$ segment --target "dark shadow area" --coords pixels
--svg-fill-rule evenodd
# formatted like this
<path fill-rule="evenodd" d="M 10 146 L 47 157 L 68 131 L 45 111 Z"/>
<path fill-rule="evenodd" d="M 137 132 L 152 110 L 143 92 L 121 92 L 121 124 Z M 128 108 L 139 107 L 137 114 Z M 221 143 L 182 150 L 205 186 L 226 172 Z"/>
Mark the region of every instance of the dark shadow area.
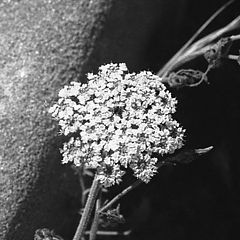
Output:
<path fill-rule="evenodd" d="M 240 223 L 240 169 L 238 139 L 240 116 L 240 76 L 240 65 L 227 59 L 220 68 L 209 72 L 209 85 L 204 83 L 196 88 L 185 88 L 177 90 L 171 90 L 178 100 L 178 109 L 175 117 L 186 130 L 186 149 L 202 148 L 210 146 L 214 146 L 213 150 L 206 155 L 187 165 L 180 165 L 160 168 L 158 175 L 148 184 L 143 184 L 121 200 L 122 212 L 126 219 L 126 223 L 120 229 L 125 230 L 132 229 L 132 234 L 128 237 L 101 237 L 97 239 L 124 239 L 153 240 L 157 239 L 170 240 L 230 240 L 240 236 L 238 228 Z M 125 0 L 117 3 L 110 15 L 105 28 L 88 63 L 83 72 L 94 71 L 98 68 L 99 63 L 103 64 L 111 62 L 126 62 L 130 71 L 150 70 L 156 73 L 166 62 L 194 33 L 208 17 L 226 2 L 222 0 L 200 1 L 181 0 L 176 6 L 174 1 L 142 1 L 133 1 L 129 4 Z M 53 188 L 62 184 L 61 189 L 67 188 L 66 195 L 66 212 L 59 215 L 59 227 L 49 226 L 47 219 L 39 228 L 43 227 L 54 228 L 56 233 L 63 236 L 65 240 L 70 240 L 75 230 L 79 217 L 77 213 L 79 205 L 79 194 L 73 192 L 79 187 L 76 181 L 76 186 L 65 186 L 62 179 L 53 184 Z M 240 5 L 237 1 L 217 18 L 204 33 L 208 33 L 227 24 L 240 13 Z M 207 65 L 202 57 L 191 64 L 192 68 L 204 70 Z M 124 188 L 124 184 L 110 190 L 109 196 L 113 196 L 120 188 Z M 236 41 L 233 50 L 237 54 L 240 47 Z M 58 171 L 62 171 L 60 166 L 55 162 Z M 63 208 L 56 205 L 56 211 Z M 65 213 L 67 218 L 60 219 Z M 161 8 L 168 9 L 161 12 Z M 71 169 L 67 174 L 72 174 Z M 61 204 L 65 203 L 61 198 Z M 68 175 L 63 175 L 68 179 Z"/>
<path fill-rule="evenodd" d="M 207 240 L 213 239 L 224 240 L 235 239 L 240 236 L 238 228 L 240 223 L 240 206 L 239 202 L 240 196 L 240 171 L 238 139 L 239 134 L 240 106 L 239 94 L 240 84 L 239 80 L 240 72 L 240 67 L 235 61 L 225 60 L 221 67 L 210 72 L 209 77 L 210 85 L 204 84 L 196 88 L 186 88 L 172 91 L 178 100 L 178 109 L 175 116 L 187 130 L 185 148 L 200 148 L 214 146 L 214 150 L 188 165 L 179 165 L 175 167 L 163 167 L 150 184 L 141 186 L 123 200 L 123 208 L 133 233 L 128 239 L 162 239 L 166 240 L 183 239 Z M 182 46 L 211 14 L 227 1 L 189 1 L 183 10 L 184 14 L 181 26 L 177 29 L 164 28 L 159 30 L 157 25 L 154 31 L 150 37 L 148 45 L 145 50 L 145 54 L 141 62 L 141 69 L 149 69 L 155 72 Z M 240 4 L 236 2 L 217 18 L 204 33 L 208 33 L 227 24 L 240 13 Z M 207 65 L 201 57 L 190 65 L 185 66 L 204 70 Z M 234 42 L 233 52 L 238 55 L 239 43 Z"/>
<path fill-rule="evenodd" d="M 81 206 L 79 199 L 81 198 L 81 193 L 79 187 L 78 177 L 74 173 L 73 169 L 68 165 L 62 165 L 61 162 L 62 156 L 58 150 L 67 139 L 60 136 L 56 137 L 58 138 L 52 139 L 46 144 L 46 147 L 51 147 L 57 151 L 47 152 L 47 162 L 43 160 L 39 165 L 39 171 L 40 173 L 32 189 L 28 189 L 28 198 L 23 203 L 18 212 L 12 220 L 10 229 L 15 228 L 15 231 L 9 231 L 7 235 L 6 239 L 21 239 L 25 238 L 33 240 L 35 231 L 38 229 L 48 228 L 61 235 L 66 239 L 71 239 L 78 224 L 79 213 L 78 213 Z M 33 211 L 30 209 L 36 209 Z"/>

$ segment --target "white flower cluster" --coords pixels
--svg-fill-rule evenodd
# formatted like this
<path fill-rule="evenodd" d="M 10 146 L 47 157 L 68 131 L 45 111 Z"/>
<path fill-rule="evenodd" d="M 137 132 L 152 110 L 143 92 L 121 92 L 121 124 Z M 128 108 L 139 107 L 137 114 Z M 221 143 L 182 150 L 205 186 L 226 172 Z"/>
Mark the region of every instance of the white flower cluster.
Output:
<path fill-rule="evenodd" d="M 137 74 L 135 73 L 129 74 L 126 65 L 122 64 L 108 64 L 100 67 L 97 75 L 91 74 L 87 74 L 88 84 L 82 84 L 78 82 L 71 82 L 71 86 L 65 86 L 59 93 L 59 101 L 48 110 L 56 120 L 58 120 L 61 127 L 61 132 L 65 135 L 73 133 L 77 136 L 70 138 L 69 142 L 65 143 L 61 151 L 63 155 L 63 163 L 72 162 L 77 166 L 83 165 L 87 168 L 96 169 L 99 181 L 107 187 L 120 182 L 126 168 L 129 167 L 133 170 L 135 176 L 145 182 L 148 182 L 157 171 L 157 158 L 152 157 L 153 153 L 163 154 L 172 153 L 177 149 L 183 146 L 184 129 L 182 129 L 177 121 L 173 120 L 172 115 L 175 111 L 176 99 L 171 97 L 170 93 L 162 83 L 160 78 L 150 72 L 144 71 Z"/>

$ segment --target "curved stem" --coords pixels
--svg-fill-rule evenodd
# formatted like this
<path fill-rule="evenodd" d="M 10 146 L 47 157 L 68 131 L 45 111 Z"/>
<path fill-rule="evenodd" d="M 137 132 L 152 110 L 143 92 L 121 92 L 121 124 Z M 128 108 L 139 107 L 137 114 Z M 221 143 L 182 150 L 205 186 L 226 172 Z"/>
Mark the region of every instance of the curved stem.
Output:
<path fill-rule="evenodd" d="M 90 216 L 95 204 L 100 184 L 98 180 L 97 181 L 97 176 L 95 175 L 88 197 L 85 207 L 77 229 L 75 234 L 73 240 L 80 240 L 82 237 L 84 233 L 88 223 Z"/>
<path fill-rule="evenodd" d="M 186 163 L 190 162 L 195 159 L 195 158 L 212 150 L 214 148 L 212 146 L 205 148 L 201 149 L 187 150 L 183 150 L 179 153 L 175 155 L 169 157 L 164 160 L 166 161 L 162 161 L 157 163 L 157 167 L 159 168 L 163 166 L 167 163 L 172 163 L 174 164 L 179 162 Z M 134 183 L 129 186 L 107 203 L 101 208 L 99 210 L 100 213 L 107 211 L 111 206 L 124 196 L 129 192 L 134 189 L 138 186 L 143 183 L 142 181 L 138 179 Z"/>
<path fill-rule="evenodd" d="M 210 23 L 227 7 L 234 2 L 234 0 L 230 0 L 225 4 L 210 17 L 197 31 L 183 46 L 159 71 L 157 74 L 159 76 L 164 78 L 172 69 L 178 61 L 181 56 L 182 55 L 186 54 L 186 52 L 190 47 L 195 40 Z"/>
<path fill-rule="evenodd" d="M 134 183 L 125 189 L 120 193 L 116 196 L 109 202 L 99 210 L 99 212 L 103 212 L 107 210 L 116 202 L 125 195 L 132 190 L 142 183 L 142 181 L 140 180 L 136 180 Z"/>

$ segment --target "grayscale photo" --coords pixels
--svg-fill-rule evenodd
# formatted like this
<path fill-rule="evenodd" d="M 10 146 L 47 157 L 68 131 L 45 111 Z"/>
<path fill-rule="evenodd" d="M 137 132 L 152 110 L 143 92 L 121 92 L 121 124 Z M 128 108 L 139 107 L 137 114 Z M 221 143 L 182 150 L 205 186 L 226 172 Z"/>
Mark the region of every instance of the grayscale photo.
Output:
<path fill-rule="evenodd" d="M 235 240 L 240 238 L 240 160 L 239 156 L 240 110 L 240 1 L 236 0 L 18 0 L 0 0 L 0 240 Z"/>

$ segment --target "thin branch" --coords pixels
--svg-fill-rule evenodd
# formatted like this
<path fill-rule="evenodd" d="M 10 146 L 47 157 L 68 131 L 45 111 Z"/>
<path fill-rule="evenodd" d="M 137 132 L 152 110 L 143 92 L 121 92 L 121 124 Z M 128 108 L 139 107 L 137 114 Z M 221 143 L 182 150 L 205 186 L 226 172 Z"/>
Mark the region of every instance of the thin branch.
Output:
<path fill-rule="evenodd" d="M 208 45 L 225 34 L 226 33 L 234 30 L 240 27 L 240 15 L 237 17 L 231 22 L 222 28 L 219 29 L 213 32 L 202 38 L 190 46 L 186 52 L 185 51 L 184 55 L 188 55 L 194 52 L 199 50 L 204 47 Z M 238 38 L 239 40 L 239 35 L 229 37 L 233 40 L 231 41 L 238 40 Z"/>
<path fill-rule="evenodd" d="M 169 164 L 184 163 L 188 163 L 192 161 L 197 157 L 208 152 L 214 148 L 211 145 L 210 147 L 201 149 L 187 150 L 182 151 L 179 153 L 173 156 L 171 156 L 165 159 L 165 161 L 159 161 L 157 164 L 158 169 L 164 165 Z M 138 186 L 143 183 L 141 180 L 136 180 L 134 183 L 125 189 L 120 193 L 117 195 L 104 206 L 99 210 L 99 212 L 103 212 L 109 209 L 113 204 L 119 200 L 129 192 L 134 189 Z"/>
<path fill-rule="evenodd" d="M 134 189 L 141 184 L 142 184 L 142 181 L 140 180 L 136 180 L 134 183 L 125 189 L 120 193 L 117 195 L 110 201 L 104 206 L 99 210 L 99 212 L 103 212 L 107 210 L 116 202 L 125 195 L 129 192 Z"/>
<path fill-rule="evenodd" d="M 240 34 L 238 35 L 234 35 L 229 38 L 233 41 L 238 40 L 240 40 Z"/>
<path fill-rule="evenodd" d="M 77 229 L 75 234 L 73 240 L 79 240 L 81 239 L 88 224 L 89 219 L 92 211 L 95 204 L 96 198 L 99 190 L 100 184 L 98 180 L 97 179 L 97 175 L 95 174 L 90 191 L 88 197 L 85 207 Z"/>
<path fill-rule="evenodd" d="M 196 42 L 181 56 L 178 59 L 175 63 L 176 64 L 171 66 L 171 70 L 168 72 L 166 72 L 165 76 L 171 71 L 172 71 L 178 68 L 182 65 L 202 55 L 214 45 L 212 42 L 220 37 L 227 32 L 235 29 L 240 27 L 240 16 L 239 16 L 235 19 L 229 24 L 223 28 L 216 31 L 210 34 Z M 234 35 L 230 37 L 230 40 L 235 41 L 240 40 L 240 35 Z M 164 83 L 164 79 L 163 77 L 163 81 Z"/>
<path fill-rule="evenodd" d="M 230 5 L 235 1 L 233 0 L 231 0 L 225 4 L 219 9 L 204 23 L 191 38 L 184 46 L 183 49 L 184 51 L 184 47 L 186 50 L 195 40 L 207 27 L 211 22 L 213 22 L 214 19 L 221 13 Z"/>
<path fill-rule="evenodd" d="M 83 207 L 85 203 L 85 199 L 86 195 L 85 192 L 86 188 L 83 175 L 83 168 L 81 168 L 78 174 L 79 174 L 79 181 L 82 195 L 81 198 L 81 203 Z"/>
<path fill-rule="evenodd" d="M 233 0 L 231 0 L 225 4 L 212 15 L 197 31 L 184 45 L 164 66 L 157 74 L 158 75 L 161 77 L 165 76 L 171 69 L 172 67 L 170 66 L 174 65 L 177 60 L 187 49 L 193 42 L 202 32 L 219 14 L 231 4 L 235 1 Z"/>
<path fill-rule="evenodd" d="M 100 203 L 100 199 L 97 199 L 96 203 L 96 207 L 94 217 L 90 231 L 90 234 L 89 239 L 91 240 L 95 240 L 96 238 L 98 228 L 99 220 L 99 213 Z"/>
<path fill-rule="evenodd" d="M 238 61 L 239 60 L 239 56 L 237 55 L 228 55 L 227 58 L 231 60 L 235 60 Z"/>
<path fill-rule="evenodd" d="M 113 231 L 97 231 L 97 235 L 108 236 L 126 236 L 130 234 L 131 232 L 131 230 L 128 230 L 123 232 Z M 86 231 L 85 234 L 89 235 L 90 233 L 90 231 Z"/>

